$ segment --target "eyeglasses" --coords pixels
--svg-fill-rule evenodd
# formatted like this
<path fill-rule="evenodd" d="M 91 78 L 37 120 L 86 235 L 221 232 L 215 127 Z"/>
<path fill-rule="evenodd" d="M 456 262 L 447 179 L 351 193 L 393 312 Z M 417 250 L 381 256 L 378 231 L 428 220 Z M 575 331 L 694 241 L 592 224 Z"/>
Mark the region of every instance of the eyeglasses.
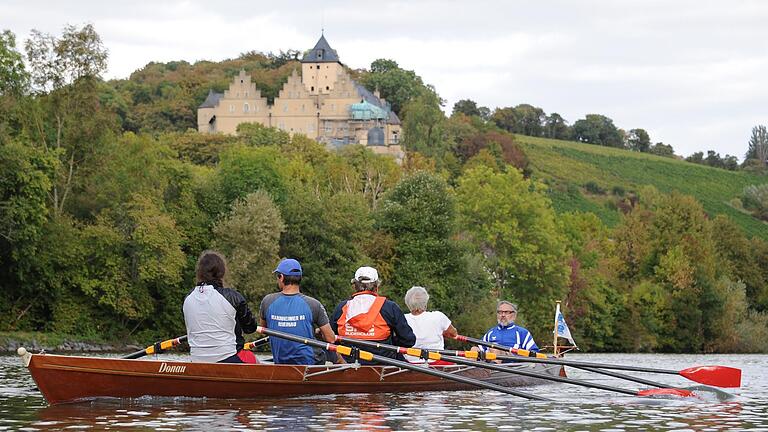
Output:
<path fill-rule="evenodd" d="M 497 314 L 516 314 L 516 311 L 501 310 L 497 310 Z"/>

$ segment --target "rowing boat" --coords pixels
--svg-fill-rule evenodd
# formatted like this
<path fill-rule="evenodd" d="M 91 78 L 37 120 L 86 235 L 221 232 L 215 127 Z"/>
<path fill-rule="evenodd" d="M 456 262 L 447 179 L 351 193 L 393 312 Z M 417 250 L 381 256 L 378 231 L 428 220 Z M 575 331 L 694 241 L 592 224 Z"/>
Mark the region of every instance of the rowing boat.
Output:
<path fill-rule="evenodd" d="M 45 354 L 31 354 L 20 348 L 20 356 L 49 405 L 81 401 L 104 397 L 133 398 L 145 396 L 232 399 L 246 399 L 327 394 L 377 393 L 474 390 L 476 387 L 410 370 L 389 366 L 362 366 L 358 364 L 319 366 L 298 366 L 294 365 L 197 363 L 168 360 L 142 360 Z M 445 372 L 504 386 L 517 387 L 543 384 L 549 381 L 462 365 L 442 366 L 431 366 Z M 553 376 L 564 375 L 562 366 L 526 363 L 509 365 L 512 370 L 516 368 Z"/>

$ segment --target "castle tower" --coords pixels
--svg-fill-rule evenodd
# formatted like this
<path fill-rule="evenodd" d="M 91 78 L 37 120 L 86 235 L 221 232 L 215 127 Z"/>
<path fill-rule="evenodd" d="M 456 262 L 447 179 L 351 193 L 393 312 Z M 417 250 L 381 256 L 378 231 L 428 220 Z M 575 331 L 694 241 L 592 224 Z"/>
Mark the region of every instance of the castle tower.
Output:
<path fill-rule="evenodd" d="M 302 67 L 302 82 L 311 95 L 326 95 L 330 94 L 334 87 L 337 77 L 343 70 L 343 66 L 335 50 L 332 49 L 322 34 L 316 45 L 301 59 Z"/>

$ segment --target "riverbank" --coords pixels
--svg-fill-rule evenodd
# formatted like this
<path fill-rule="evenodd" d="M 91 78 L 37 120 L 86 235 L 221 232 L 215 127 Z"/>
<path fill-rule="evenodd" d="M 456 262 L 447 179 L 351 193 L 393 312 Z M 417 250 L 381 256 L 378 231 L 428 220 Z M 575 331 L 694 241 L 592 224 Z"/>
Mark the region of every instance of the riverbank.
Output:
<path fill-rule="evenodd" d="M 0 332 L 0 354 L 6 354 L 15 353 L 18 348 L 22 346 L 32 352 L 38 352 L 42 350 L 49 352 L 128 352 L 137 350 L 143 348 L 134 343 L 126 342 L 122 343 L 112 341 L 96 340 L 70 335 L 65 335 L 54 333 L 32 332 Z"/>

